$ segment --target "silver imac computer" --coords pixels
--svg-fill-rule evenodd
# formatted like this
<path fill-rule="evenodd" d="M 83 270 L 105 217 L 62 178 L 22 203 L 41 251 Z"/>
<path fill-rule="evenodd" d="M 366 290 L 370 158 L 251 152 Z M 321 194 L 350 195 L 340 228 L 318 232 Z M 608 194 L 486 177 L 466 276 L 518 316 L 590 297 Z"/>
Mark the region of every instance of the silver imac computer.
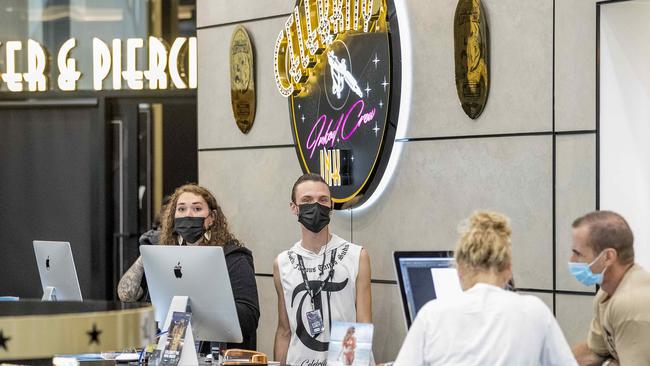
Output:
<path fill-rule="evenodd" d="M 168 314 L 172 298 L 185 296 L 189 298 L 188 305 L 192 314 L 191 323 L 195 340 L 238 343 L 242 342 L 242 336 L 223 249 L 217 246 L 191 246 L 141 245 L 140 250 L 142 255 L 147 283 L 159 328 L 163 331 L 168 330 L 170 318 Z"/>
<path fill-rule="evenodd" d="M 47 301 L 82 301 L 82 297 L 72 253 L 69 242 L 45 241 L 34 240 L 33 245 L 39 274 L 44 294 L 42 300 Z"/>
<path fill-rule="evenodd" d="M 434 299 L 452 296 L 462 293 L 460 282 L 454 264 L 453 251 L 395 251 L 393 256 L 407 328 L 409 329 L 417 313 L 426 303 Z"/>

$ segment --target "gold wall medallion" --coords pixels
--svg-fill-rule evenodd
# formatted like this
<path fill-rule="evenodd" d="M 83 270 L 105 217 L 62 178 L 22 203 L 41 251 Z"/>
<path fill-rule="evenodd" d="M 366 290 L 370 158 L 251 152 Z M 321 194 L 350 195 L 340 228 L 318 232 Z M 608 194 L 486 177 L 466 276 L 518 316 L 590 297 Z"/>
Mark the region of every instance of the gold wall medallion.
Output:
<path fill-rule="evenodd" d="M 454 35 L 455 77 L 457 93 L 464 111 L 472 119 L 478 118 L 486 105 L 489 92 L 489 32 L 486 14 L 480 0 L 459 0 L 455 13 L 454 24 Z"/>
<path fill-rule="evenodd" d="M 256 100 L 254 80 L 254 63 L 252 43 L 247 32 L 243 26 L 237 26 L 232 35 L 230 47 L 230 69 L 231 91 L 231 101 L 233 113 L 238 127 L 245 134 L 249 132 L 253 125 L 255 114 Z"/>

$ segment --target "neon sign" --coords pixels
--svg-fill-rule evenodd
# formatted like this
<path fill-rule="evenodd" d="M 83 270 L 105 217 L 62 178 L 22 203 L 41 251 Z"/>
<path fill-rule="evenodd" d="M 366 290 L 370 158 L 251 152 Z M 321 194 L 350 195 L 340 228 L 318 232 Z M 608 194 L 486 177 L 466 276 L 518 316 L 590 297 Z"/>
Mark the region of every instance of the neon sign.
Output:
<path fill-rule="evenodd" d="M 104 90 L 107 77 L 111 75 L 111 85 L 113 90 L 121 90 L 126 83 L 126 88 L 132 90 L 153 89 L 168 89 L 171 85 L 176 89 L 195 89 L 197 85 L 197 37 L 178 37 L 169 47 L 158 38 L 149 37 L 146 52 L 148 59 L 148 69 L 139 71 L 137 56 L 139 50 L 145 48 L 145 41 L 140 38 L 127 39 L 124 45 L 121 39 L 113 39 L 110 45 L 98 38 L 92 38 L 92 71 L 93 89 L 97 91 Z M 0 42 L 0 46 L 4 46 L 5 62 L 5 69 L 0 76 L 10 92 L 41 92 L 54 89 L 54 84 L 60 91 L 75 91 L 79 80 L 84 76 L 77 68 L 77 60 L 71 56 L 78 43 L 74 37 L 63 43 L 56 54 L 56 69 L 59 74 L 50 81 L 50 68 L 47 52 L 43 46 L 34 40 L 28 40 L 26 49 L 27 69 L 24 73 L 17 70 L 16 60 L 18 53 L 23 51 L 23 42 L 17 41 Z M 123 48 L 126 58 L 123 66 Z"/>
<path fill-rule="evenodd" d="M 334 146 L 336 142 L 341 140 L 346 141 L 350 139 L 357 131 L 361 126 L 373 120 L 376 113 L 376 108 L 372 108 L 369 112 L 364 110 L 365 103 L 360 99 L 352 105 L 352 106 L 347 112 L 341 114 L 335 126 L 332 126 L 335 120 L 331 118 L 327 124 L 328 117 L 324 114 L 317 120 L 307 138 L 305 146 L 309 152 L 310 159 L 317 148 L 321 147 L 325 148 Z M 350 118 L 356 118 L 356 122 L 351 126 L 346 127 Z M 356 115 L 352 113 L 357 111 Z"/>

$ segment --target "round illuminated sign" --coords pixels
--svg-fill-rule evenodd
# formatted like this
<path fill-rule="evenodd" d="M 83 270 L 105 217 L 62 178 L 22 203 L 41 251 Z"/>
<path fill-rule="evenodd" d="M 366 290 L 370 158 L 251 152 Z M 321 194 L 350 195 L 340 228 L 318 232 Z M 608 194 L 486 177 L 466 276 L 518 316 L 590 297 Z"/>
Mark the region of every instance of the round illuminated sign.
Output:
<path fill-rule="evenodd" d="M 398 106 L 393 101 L 399 85 L 399 62 L 399 44 L 395 45 L 397 29 L 397 18 L 385 0 L 352 0 L 348 2 L 333 0 L 299 0 L 276 41 L 275 74 L 278 91 L 289 98 L 291 122 L 296 152 L 303 171 L 320 174 L 329 185 L 336 208 L 356 207 L 370 196 L 381 177 L 393 144 L 397 118 Z"/>

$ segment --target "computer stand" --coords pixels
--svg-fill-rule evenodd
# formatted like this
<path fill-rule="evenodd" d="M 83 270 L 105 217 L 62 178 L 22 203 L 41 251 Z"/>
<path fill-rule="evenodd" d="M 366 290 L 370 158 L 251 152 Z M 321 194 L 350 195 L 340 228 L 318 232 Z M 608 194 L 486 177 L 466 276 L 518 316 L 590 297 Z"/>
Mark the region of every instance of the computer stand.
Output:
<path fill-rule="evenodd" d="M 47 286 L 44 292 L 42 299 L 42 301 L 57 301 L 56 295 L 56 291 L 55 287 L 49 286 Z"/>
<path fill-rule="evenodd" d="M 184 341 L 184 345 L 181 351 L 179 365 L 198 366 L 198 357 L 196 351 L 193 335 L 192 324 L 191 319 L 186 329 Z M 167 331 L 170 326 L 174 312 L 191 312 L 189 304 L 189 296 L 174 296 L 171 302 L 162 330 Z M 164 349 L 168 334 L 165 334 L 160 337 L 157 348 L 162 351 Z"/>

